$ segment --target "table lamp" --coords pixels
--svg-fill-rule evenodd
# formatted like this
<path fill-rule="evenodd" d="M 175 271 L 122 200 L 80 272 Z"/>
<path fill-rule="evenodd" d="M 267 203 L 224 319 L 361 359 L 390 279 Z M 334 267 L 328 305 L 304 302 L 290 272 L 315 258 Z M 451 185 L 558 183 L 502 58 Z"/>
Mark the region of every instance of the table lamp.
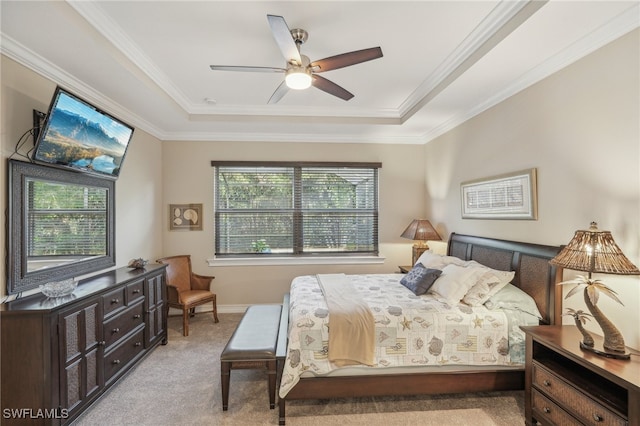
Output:
<path fill-rule="evenodd" d="M 629 261 L 615 242 L 610 232 L 598 230 L 596 222 L 592 222 L 589 230 L 577 230 L 573 238 L 549 263 L 563 268 L 588 272 L 588 276 L 578 276 L 576 279 L 560 283 L 576 285 L 567 293 L 565 299 L 575 294 L 584 286 L 584 301 L 590 313 L 602 329 L 604 336 L 603 349 L 595 348 L 593 340 L 589 334 L 582 330 L 584 341 L 580 342 L 580 347 L 585 350 L 590 351 L 602 356 L 620 359 L 629 359 L 630 355 L 626 348 L 622 334 L 596 305 L 600 294 L 604 294 L 622 305 L 617 293 L 608 287 L 600 280 L 591 278 L 592 272 L 623 275 L 639 275 L 640 271 L 634 264 Z"/>
<path fill-rule="evenodd" d="M 412 255 L 412 265 L 414 265 L 421 254 L 429 248 L 426 242 L 428 240 L 441 240 L 441 238 L 429 221 L 425 219 L 414 219 L 409 225 L 402 234 L 401 237 L 417 241 L 413 246 Z"/>

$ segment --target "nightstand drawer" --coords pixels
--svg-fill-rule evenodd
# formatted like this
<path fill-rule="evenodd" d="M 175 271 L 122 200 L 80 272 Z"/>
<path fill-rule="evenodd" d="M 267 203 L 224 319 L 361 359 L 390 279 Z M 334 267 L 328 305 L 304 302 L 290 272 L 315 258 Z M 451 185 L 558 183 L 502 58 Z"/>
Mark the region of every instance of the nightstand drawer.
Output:
<path fill-rule="evenodd" d="M 534 361 L 533 366 L 532 384 L 547 396 L 551 398 L 587 425 L 604 425 L 627 426 L 626 420 L 616 414 L 584 393 L 572 386 L 563 379 L 538 363 Z"/>
<path fill-rule="evenodd" d="M 546 424 L 558 426 L 572 426 L 579 425 L 575 418 L 574 418 L 561 408 L 535 389 L 532 389 L 532 409 L 535 417 L 538 422 L 544 425 Z"/>

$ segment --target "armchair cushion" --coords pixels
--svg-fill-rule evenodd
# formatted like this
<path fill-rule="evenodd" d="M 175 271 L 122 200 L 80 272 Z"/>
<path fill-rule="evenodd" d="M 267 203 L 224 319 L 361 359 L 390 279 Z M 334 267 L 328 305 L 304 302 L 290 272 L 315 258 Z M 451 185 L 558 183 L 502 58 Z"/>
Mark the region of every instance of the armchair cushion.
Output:
<path fill-rule="evenodd" d="M 180 301 L 183 305 L 191 306 L 199 304 L 199 302 L 204 302 L 212 299 L 213 295 L 210 291 L 202 290 L 187 290 L 179 293 Z"/>

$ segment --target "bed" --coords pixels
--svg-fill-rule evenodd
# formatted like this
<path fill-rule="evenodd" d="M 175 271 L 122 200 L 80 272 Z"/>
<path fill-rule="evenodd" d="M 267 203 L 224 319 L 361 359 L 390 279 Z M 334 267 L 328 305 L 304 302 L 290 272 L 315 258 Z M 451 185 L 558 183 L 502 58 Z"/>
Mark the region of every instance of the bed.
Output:
<path fill-rule="evenodd" d="M 512 319 L 504 317 L 497 308 L 488 318 L 497 324 L 506 323 L 502 330 L 475 337 L 496 343 L 497 352 L 488 357 L 471 354 L 464 359 L 482 360 L 468 363 L 464 360 L 457 362 L 455 356 L 443 356 L 441 343 L 435 358 L 428 354 L 420 357 L 426 361 L 415 367 L 395 366 L 393 356 L 385 357 L 383 368 L 370 368 L 350 365 L 327 371 L 319 351 L 315 348 L 317 360 L 308 361 L 303 373 L 292 371 L 292 365 L 299 366 L 296 358 L 300 352 L 300 345 L 305 345 L 298 335 L 288 334 L 300 328 L 300 322 L 308 321 L 308 317 L 295 319 L 289 314 L 299 315 L 299 302 L 292 301 L 287 294 L 284 299 L 277 350 L 279 385 L 279 423 L 284 426 L 286 400 L 310 400 L 349 397 L 391 396 L 457 393 L 524 389 L 524 366 L 522 354 L 511 361 L 508 350 L 498 348 L 497 342 L 505 340 L 504 335 L 511 336 L 509 329 Z M 467 262 L 473 261 L 497 271 L 514 271 L 509 286 L 515 286 L 530 296 L 540 317 L 535 323 L 553 324 L 560 319 L 561 305 L 560 286 L 555 285 L 560 281 L 562 271 L 548 262 L 559 252 L 560 247 L 486 238 L 452 233 L 447 246 L 447 256 Z M 366 288 L 379 289 L 378 283 L 386 281 L 399 281 L 403 276 L 399 274 L 392 275 L 346 276 L 358 290 Z M 312 276 L 296 277 L 291 288 L 309 300 L 311 294 L 320 292 L 314 286 Z M 466 315 L 478 320 L 485 306 L 470 308 L 462 305 L 453 307 L 456 321 Z M 417 319 L 430 325 L 438 320 L 431 316 L 427 317 L 422 306 L 422 316 L 398 315 L 397 321 L 412 321 L 417 327 Z M 419 303 L 405 288 L 405 295 L 395 288 L 384 297 L 409 299 L 412 303 Z M 310 333 L 313 338 L 306 336 L 311 349 L 322 338 Z M 388 300 L 371 310 L 374 314 L 388 308 Z M 441 308 L 428 308 L 429 314 L 448 316 L 437 312 Z M 376 316 L 376 323 L 381 318 L 387 321 L 395 315 Z M 379 293 L 362 297 L 376 300 L 380 298 Z M 398 340 L 408 346 L 416 343 L 405 340 Z M 314 310 L 324 312 L 327 306 L 321 306 Z M 304 306 L 302 312 L 310 311 L 309 306 Z M 440 299 L 436 305 L 447 306 Z M 433 339 L 420 344 L 433 344 Z M 510 326 L 516 330 L 519 323 Z M 376 367 L 381 363 L 376 357 Z"/>

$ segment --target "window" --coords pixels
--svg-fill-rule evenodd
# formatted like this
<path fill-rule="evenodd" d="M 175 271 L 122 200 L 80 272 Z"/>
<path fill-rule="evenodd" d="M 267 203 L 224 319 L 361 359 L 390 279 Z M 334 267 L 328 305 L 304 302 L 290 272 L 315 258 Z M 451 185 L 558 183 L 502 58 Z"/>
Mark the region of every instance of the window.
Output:
<path fill-rule="evenodd" d="M 231 256 L 236 257 L 261 255 L 298 256 L 328 255 L 333 256 L 378 254 L 378 174 L 380 163 L 305 163 L 211 162 L 215 169 L 214 177 L 215 227 L 215 257 Z"/>

